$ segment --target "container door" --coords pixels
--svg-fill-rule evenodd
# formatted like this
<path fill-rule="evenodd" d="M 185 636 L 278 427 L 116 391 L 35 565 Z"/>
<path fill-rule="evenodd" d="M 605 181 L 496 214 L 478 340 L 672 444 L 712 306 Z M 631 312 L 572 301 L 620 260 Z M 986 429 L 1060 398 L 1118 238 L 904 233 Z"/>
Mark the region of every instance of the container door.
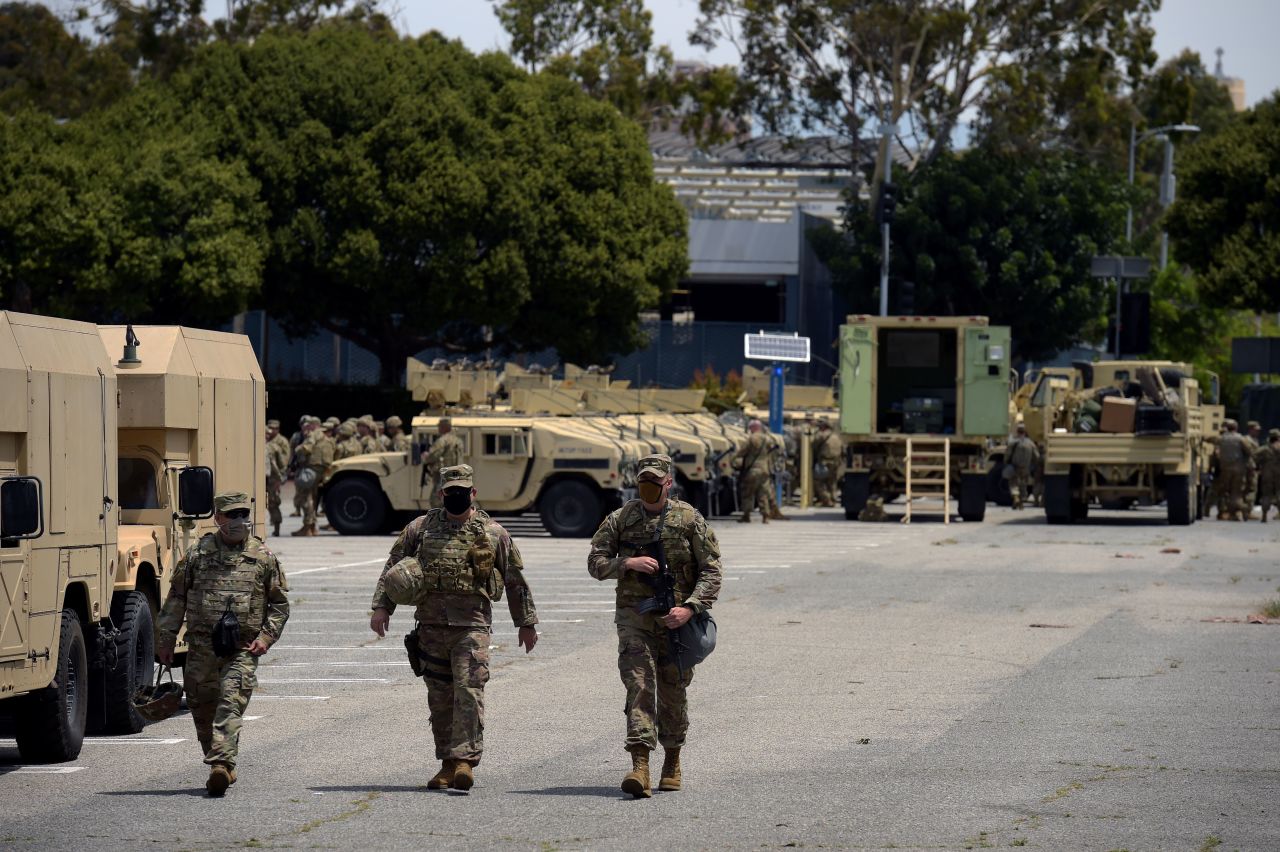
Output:
<path fill-rule="evenodd" d="M 875 328 L 859 325 L 845 325 L 841 327 L 840 346 L 840 431 L 845 434 L 868 434 L 873 431 L 874 385 Z"/>
<path fill-rule="evenodd" d="M 979 326 L 965 329 L 964 337 L 963 404 L 963 434 L 969 436 L 1006 436 L 1009 430 L 1009 381 L 1011 332 L 1008 327 Z"/>
<path fill-rule="evenodd" d="M 25 658 L 27 651 L 28 620 L 30 612 L 27 568 L 29 545 L 25 542 L 13 541 L 7 546 L 0 547 L 0 661 Z"/>

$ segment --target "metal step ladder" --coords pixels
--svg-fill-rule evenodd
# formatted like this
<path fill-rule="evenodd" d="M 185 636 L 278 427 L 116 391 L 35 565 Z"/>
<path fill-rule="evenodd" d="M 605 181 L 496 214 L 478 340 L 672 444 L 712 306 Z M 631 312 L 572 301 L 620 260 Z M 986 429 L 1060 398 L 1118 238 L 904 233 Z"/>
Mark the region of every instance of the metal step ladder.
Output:
<path fill-rule="evenodd" d="M 910 524 L 914 513 L 923 509 L 922 514 L 942 514 L 944 524 L 950 524 L 950 442 L 948 437 L 908 437 L 906 444 L 906 485 L 905 500 L 906 510 L 901 522 Z"/>

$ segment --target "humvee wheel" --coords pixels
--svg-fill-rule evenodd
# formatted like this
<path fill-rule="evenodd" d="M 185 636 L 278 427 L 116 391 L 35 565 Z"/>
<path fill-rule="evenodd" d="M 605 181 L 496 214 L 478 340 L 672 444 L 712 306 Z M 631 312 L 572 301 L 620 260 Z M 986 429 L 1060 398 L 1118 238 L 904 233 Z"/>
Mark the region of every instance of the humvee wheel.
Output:
<path fill-rule="evenodd" d="M 16 739 L 22 760 L 34 763 L 73 761 L 81 751 L 87 718 L 89 677 L 87 653 L 82 627 L 75 610 L 65 609 L 62 613 L 55 680 L 51 685 L 23 697 L 16 720 Z"/>
<path fill-rule="evenodd" d="M 601 502 L 597 493 L 589 485 L 571 480 L 565 480 L 552 484 L 539 498 L 539 511 L 543 526 L 555 537 L 589 537 L 597 530 L 601 519 Z"/>
<path fill-rule="evenodd" d="M 133 699 L 137 692 L 150 684 L 154 673 L 154 638 L 150 604 L 145 594 L 140 591 L 133 591 L 120 596 L 112 606 L 111 619 L 118 629 L 116 666 L 107 673 L 106 694 L 106 726 L 109 733 L 138 733 L 145 727 L 146 721 L 134 706 Z"/>
<path fill-rule="evenodd" d="M 386 499 L 376 484 L 366 478 L 353 477 L 339 480 L 326 491 L 324 501 L 326 517 L 335 530 L 344 535 L 375 535 L 383 530 L 386 518 Z"/>
<path fill-rule="evenodd" d="M 1164 479 L 1168 524 L 1173 525 L 1191 525 L 1195 518 L 1195 490 L 1190 477 L 1186 475 L 1166 475 Z"/>

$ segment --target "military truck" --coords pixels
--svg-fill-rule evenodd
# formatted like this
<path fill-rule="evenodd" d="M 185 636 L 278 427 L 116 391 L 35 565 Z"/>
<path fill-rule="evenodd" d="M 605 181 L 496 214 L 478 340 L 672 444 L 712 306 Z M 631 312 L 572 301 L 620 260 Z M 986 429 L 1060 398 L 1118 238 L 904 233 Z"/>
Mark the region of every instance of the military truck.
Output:
<path fill-rule="evenodd" d="M 1211 449 L 1205 443 L 1217 408 L 1215 397 L 1205 398 L 1190 364 L 1165 361 L 1104 361 L 1076 364 L 1068 377 L 1058 372 L 1042 374 L 1022 415 L 1029 435 L 1041 445 L 1045 513 L 1050 524 L 1086 520 L 1090 505 L 1123 501 L 1151 505 L 1165 502 L 1169 524 L 1188 525 L 1198 516 Z"/>
<path fill-rule="evenodd" d="M 100 326 L 98 332 L 108 352 L 122 353 L 113 366 L 118 389 L 118 454 L 119 520 L 111 617 L 117 632 L 119 671 L 109 682 L 105 705 L 107 728 L 114 732 L 139 732 L 146 722 L 132 705 L 131 696 L 151 678 L 155 621 L 178 559 L 204 534 L 216 528 L 210 516 L 184 518 L 174 510 L 179 478 L 190 468 L 212 470 L 215 489 L 247 492 L 254 507 L 253 532 L 265 538 L 265 383 L 247 336 L 175 326 Z M 185 634 L 175 649 L 178 666 L 185 660 Z"/>
<path fill-rule="evenodd" d="M 850 315 L 840 332 L 840 430 L 845 446 L 845 468 L 841 498 L 846 518 L 855 520 L 871 495 L 892 497 L 906 492 L 908 464 L 916 481 L 948 479 L 951 490 L 959 496 L 958 514 L 966 521 L 981 521 L 985 514 L 990 443 L 1005 438 L 1009 430 L 1009 387 L 1010 329 L 991 325 L 986 317 L 874 316 Z M 940 458 L 907 458 L 908 437 L 932 440 L 936 446 L 945 446 L 949 465 L 940 464 Z"/>

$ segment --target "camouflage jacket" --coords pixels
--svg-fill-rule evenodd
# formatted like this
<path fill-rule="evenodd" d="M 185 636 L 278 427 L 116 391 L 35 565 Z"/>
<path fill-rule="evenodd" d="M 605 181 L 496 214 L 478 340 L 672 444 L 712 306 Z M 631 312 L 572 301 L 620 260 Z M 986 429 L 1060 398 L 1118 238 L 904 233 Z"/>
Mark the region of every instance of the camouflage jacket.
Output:
<path fill-rule="evenodd" d="M 376 436 L 371 434 L 361 437 L 357 437 L 362 448 L 361 452 L 366 454 L 382 452 L 383 448 Z"/>
<path fill-rule="evenodd" d="M 814 455 L 817 460 L 829 466 L 838 465 L 843 454 L 843 441 L 835 432 L 827 430 L 824 437 L 824 431 L 819 431 L 814 442 Z"/>
<path fill-rule="evenodd" d="M 336 444 L 334 456 L 335 460 L 341 459 L 362 454 L 365 452 L 361 443 L 358 438 L 352 436 Z"/>
<path fill-rule="evenodd" d="M 1029 437 L 1016 437 L 1008 444 L 1007 456 L 1008 462 L 1013 465 L 1015 469 L 1024 474 L 1034 470 L 1039 466 L 1040 454 L 1034 442 Z"/>
<path fill-rule="evenodd" d="M 269 480 L 284 480 L 287 471 L 291 454 L 291 450 L 288 440 L 278 434 L 266 443 L 266 450 L 268 461 L 267 471 Z"/>
<path fill-rule="evenodd" d="M 697 612 L 710 609 L 718 596 L 722 580 L 722 569 L 717 538 L 701 514 L 689 504 L 676 499 L 669 499 L 662 531 L 662 540 L 669 567 L 675 579 L 677 601 Z M 616 609 L 620 612 L 631 608 L 653 595 L 653 589 L 635 572 L 622 570 L 626 559 L 643 553 L 645 547 L 654 540 L 661 516 L 648 514 L 640 500 L 632 500 L 606 517 L 592 539 L 588 565 L 589 574 L 598 580 L 617 579 Z"/>
<path fill-rule="evenodd" d="M 734 456 L 733 465 L 744 476 L 750 474 L 766 475 L 770 474 L 771 443 L 768 437 L 762 432 L 749 434 L 746 441 L 740 446 Z"/>
<path fill-rule="evenodd" d="M 258 537 L 252 535 L 241 545 L 227 545 L 217 533 L 207 533 L 195 544 L 179 562 L 171 579 L 170 590 L 162 608 L 157 629 L 160 647 L 172 647 L 185 619 L 187 626 L 187 641 L 191 644 L 209 643 L 214 628 L 229 604 L 239 620 L 242 643 L 246 646 L 256 637 L 269 646 L 279 639 L 290 613 L 287 581 L 277 558 Z"/>
<path fill-rule="evenodd" d="M 389 439 L 388 450 L 396 452 L 407 452 L 411 447 L 411 443 L 409 437 L 403 433 L 399 433 Z M 386 438 L 389 436 L 382 436 Z"/>
<path fill-rule="evenodd" d="M 426 540 L 457 536 L 464 537 L 487 536 L 493 555 L 493 568 L 501 578 L 501 589 L 505 590 L 509 612 L 516 628 L 537 624 L 538 620 L 530 589 L 523 575 L 524 568 L 519 551 L 506 530 L 480 509 L 476 509 L 469 520 L 461 524 L 452 522 L 443 508 L 430 510 L 409 523 L 394 543 L 377 582 L 372 601 L 372 609 L 382 608 L 393 614 L 397 606 L 384 593 L 382 577 L 390 567 L 406 557 L 418 557 Z M 440 592 L 431 594 L 427 602 L 419 604 L 416 611 L 417 621 L 424 624 L 459 626 L 492 626 L 492 602 L 482 593 Z"/>
<path fill-rule="evenodd" d="M 323 474 L 335 459 L 336 446 L 333 440 L 319 430 L 314 430 L 298 448 L 302 465 L 314 468 L 318 473 Z"/>
<path fill-rule="evenodd" d="M 433 476 L 440 470 L 444 468 L 461 464 L 465 461 L 462 441 L 454 433 L 450 432 L 437 438 L 424 458 L 424 463 Z"/>

